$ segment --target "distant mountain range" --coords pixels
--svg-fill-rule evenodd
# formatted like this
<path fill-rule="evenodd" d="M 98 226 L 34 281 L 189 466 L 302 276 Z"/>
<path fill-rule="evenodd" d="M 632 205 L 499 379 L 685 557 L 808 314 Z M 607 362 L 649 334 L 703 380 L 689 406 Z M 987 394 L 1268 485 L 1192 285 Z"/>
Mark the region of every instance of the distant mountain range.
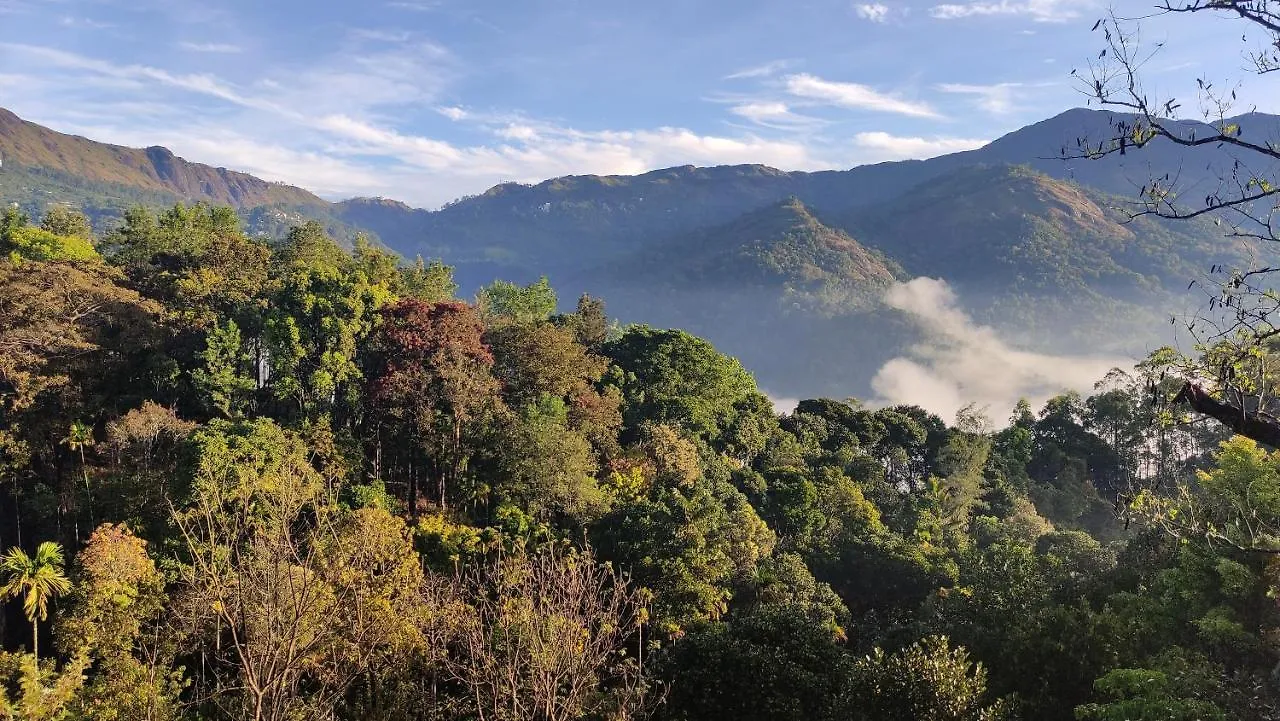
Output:
<path fill-rule="evenodd" d="M 236 207 L 252 231 L 277 236 L 293 223 L 316 218 L 342 240 L 364 231 L 406 257 L 440 258 L 455 266 L 461 286 L 469 292 L 497 277 L 524 283 L 548 274 L 567 304 L 581 291 L 603 296 L 620 319 L 684 327 L 738 356 L 774 391 L 789 395 L 865 395 L 874 369 L 921 338 L 909 318 L 880 304 L 884 291 L 895 281 L 923 275 L 947 279 L 971 315 L 1032 349 L 1140 354 L 1162 339 L 1171 305 L 1187 304 L 1177 296 L 1213 262 L 1243 262 L 1243 256 L 1210 221 L 1171 223 L 1144 218 L 1127 223 L 1119 210 L 1150 178 L 1176 173 L 1193 192 L 1212 192 L 1235 161 L 1230 148 L 1187 149 L 1167 143 L 1097 161 L 1058 159 L 1082 138 L 1105 138 L 1117 115 L 1077 109 L 1011 133 L 982 148 L 923 161 L 890 162 L 825 173 L 786 172 L 759 165 L 669 168 L 635 176 L 569 176 L 532 185 L 504 184 L 430 212 L 387 199 L 356 198 L 332 204 L 302 189 L 182 160 L 163 148 L 129 149 L 57 133 L 0 109 L 0 200 L 19 203 L 37 216 L 49 202 L 76 203 L 104 226 L 125 207 L 199 200 Z M 1231 120 L 1253 137 L 1280 137 L 1280 117 L 1254 114 Z M 1208 131 L 1196 123 L 1183 124 L 1185 133 Z"/>

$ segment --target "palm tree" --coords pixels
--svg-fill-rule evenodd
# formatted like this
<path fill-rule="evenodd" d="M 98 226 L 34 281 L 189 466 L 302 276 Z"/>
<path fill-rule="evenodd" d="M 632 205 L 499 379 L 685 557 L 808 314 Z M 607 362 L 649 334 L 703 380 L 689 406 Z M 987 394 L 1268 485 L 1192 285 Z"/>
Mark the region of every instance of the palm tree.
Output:
<path fill-rule="evenodd" d="M 22 597 L 24 611 L 33 628 L 33 654 L 38 660 L 38 623 L 47 619 L 47 606 L 50 599 L 68 592 L 72 584 L 63 572 L 63 548 L 55 542 L 43 542 L 38 546 L 34 555 L 29 555 L 19 547 L 12 548 L 0 558 L 0 572 L 3 582 L 0 586 L 0 600 Z"/>
<path fill-rule="evenodd" d="M 92 496 L 85 452 L 86 448 L 94 445 L 94 441 L 92 427 L 78 420 L 70 426 L 68 435 L 63 439 L 63 443 L 73 452 L 78 452 L 87 500 L 91 525 L 93 520 Z M 80 540 L 78 513 L 75 525 L 75 538 Z"/>

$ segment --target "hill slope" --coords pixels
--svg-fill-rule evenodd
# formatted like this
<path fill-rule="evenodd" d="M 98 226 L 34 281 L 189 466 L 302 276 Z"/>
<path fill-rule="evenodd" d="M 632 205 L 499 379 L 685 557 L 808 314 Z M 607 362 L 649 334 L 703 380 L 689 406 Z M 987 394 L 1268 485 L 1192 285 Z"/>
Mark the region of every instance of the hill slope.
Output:
<path fill-rule="evenodd" d="M 185 161 L 163 147 L 134 149 L 100 143 L 77 136 L 63 134 L 24 120 L 0 107 L 0 151 L 5 163 L 63 173 L 84 181 L 131 187 L 137 190 L 171 194 L 185 200 L 202 200 L 234 207 L 238 209 L 274 204 L 323 206 L 326 202 L 309 192 L 289 185 L 268 182 L 247 174 Z"/>

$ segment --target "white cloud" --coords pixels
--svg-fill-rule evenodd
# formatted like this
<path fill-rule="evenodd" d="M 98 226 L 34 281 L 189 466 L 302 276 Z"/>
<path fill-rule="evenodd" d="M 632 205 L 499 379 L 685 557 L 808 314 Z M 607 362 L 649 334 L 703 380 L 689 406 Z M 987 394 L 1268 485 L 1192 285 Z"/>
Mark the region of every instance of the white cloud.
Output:
<path fill-rule="evenodd" d="M 233 44 L 221 43 L 200 43 L 183 41 L 178 44 L 180 48 L 191 52 L 221 54 L 236 54 L 242 52 L 242 47 Z"/>
<path fill-rule="evenodd" d="M 458 107 L 442 107 L 437 109 L 437 112 L 453 121 L 460 121 L 469 117 L 469 113 L 465 109 Z"/>
<path fill-rule="evenodd" d="M 1087 0 L 1000 0 L 960 3 L 947 3 L 936 5 L 929 12 L 935 18 L 947 20 L 981 16 L 1020 16 L 1027 17 L 1037 22 L 1063 22 L 1079 18 L 1081 8 L 1093 4 Z"/>
<path fill-rule="evenodd" d="M 796 97 L 841 107 L 905 115 L 913 117 L 936 118 L 942 117 L 926 103 L 909 101 L 877 91 L 865 85 L 827 80 L 808 74 L 796 74 L 785 78 L 787 92 Z"/>
<path fill-rule="evenodd" d="M 801 399 L 792 397 L 780 396 L 775 396 L 766 389 L 762 388 L 759 391 L 769 398 L 775 413 L 780 415 L 794 413 Z"/>
<path fill-rule="evenodd" d="M 781 59 L 743 69 L 735 72 L 725 77 L 727 80 L 771 77 L 793 65 L 794 61 L 786 59 Z"/>
<path fill-rule="evenodd" d="M 400 1 L 387 2 L 386 6 L 390 8 L 415 12 L 426 12 L 438 9 L 443 4 L 438 0 L 400 0 Z"/>
<path fill-rule="evenodd" d="M 537 140 L 539 136 L 535 129 L 527 125 L 523 125 L 512 123 L 497 131 L 497 134 L 504 139 L 525 142 Z"/>
<path fill-rule="evenodd" d="M 764 100 L 754 100 L 737 103 L 728 109 L 730 113 L 746 119 L 759 126 L 780 130 L 798 130 L 810 128 L 816 128 L 826 123 L 821 119 L 796 113 L 784 102 Z"/>
<path fill-rule="evenodd" d="M 882 131 L 859 132 L 854 137 L 854 145 L 865 151 L 864 156 L 868 162 L 888 160 L 923 159 L 956 152 L 975 149 L 985 145 L 990 141 L 982 139 L 946 137 L 920 137 L 898 136 Z"/>
<path fill-rule="evenodd" d="M 113 23 L 95 20 L 91 18 L 80 16 L 62 16 L 59 21 L 62 26 L 73 28 L 80 28 L 94 30 L 111 29 L 117 26 Z"/>
<path fill-rule="evenodd" d="M 350 31 L 352 37 L 377 43 L 383 43 L 396 44 L 408 42 L 412 36 L 409 32 L 402 30 L 391 30 L 360 28 L 355 28 Z"/>
<path fill-rule="evenodd" d="M 890 7 L 881 3 L 860 3 L 855 6 L 855 11 L 860 18 L 873 22 L 882 23 L 886 22 L 890 13 Z"/>
<path fill-rule="evenodd" d="M 992 328 L 975 324 L 959 305 L 958 297 L 945 281 L 924 277 L 893 285 L 886 295 L 885 303 L 905 313 L 925 334 L 927 340 L 911 349 L 910 356 L 892 359 L 879 370 L 871 383 L 879 405 L 915 404 L 948 419 L 969 402 L 1002 412 L 1013 407 L 1019 398 L 1026 398 L 1038 406 L 1052 396 L 1067 390 L 1086 392 L 1112 368 L 1130 366 L 1134 361 L 1118 357 L 1060 356 L 1024 351 L 1009 346 Z"/>
<path fill-rule="evenodd" d="M 938 85 L 943 92 L 974 96 L 979 107 L 992 114 L 1007 114 L 1013 110 L 1014 91 L 1018 88 L 1022 87 L 1020 83 L 1003 83 L 987 85 L 949 83 Z"/>

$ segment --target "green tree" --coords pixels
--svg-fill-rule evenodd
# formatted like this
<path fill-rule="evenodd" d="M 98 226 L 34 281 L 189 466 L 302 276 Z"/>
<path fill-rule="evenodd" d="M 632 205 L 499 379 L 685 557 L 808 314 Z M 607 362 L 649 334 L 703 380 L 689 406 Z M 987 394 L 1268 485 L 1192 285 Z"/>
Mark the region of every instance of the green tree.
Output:
<path fill-rule="evenodd" d="M 557 295 L 545 275 L 537 281 L 524 287 L 499 279 L 480 291 L 477 298 L 477 305 L 483 315 L 489 318 L 522 324 L 532 324 L 548 320 L 557 308 Z"/>
<path fill-rule="evenodd" d="M 90 221 L 84 213 L 64 205 L 59 204 L 50 206 L 45 212 L 41 220 L 41 229 L 58 236 L 92 240 L 93 233 Z"/>
<path fill-rule="evenodd" d="M 183 686 L 182 673 L 171 665 L 176 644 L 161 623 L 168 599 L 164 590 L 165 580 L 146 550 L 146 543 L 122 526 L 106 524 L 96 529 L 76 559 L 77 581 L 68 609 L 57 629 L 59 644 L 68 652 L 82 648 L 89 650 L 96 666 L 84 692 L 70 705 L 76 717 L 106 721 L 128 721 L 134 719 L 157 721 L 176 718 L 179 693 Z"/>
<path fill-rule="evenodd" d="M 46 620 L 48 616 L 48 605 L 51 600 L 68 592 L 71 588 L 71 583 L 64 573 L 63 566 L 64 562 L 62 546 L 52 542 L 43 542 L 38 545 L 35 553 L 30 555 L 20 548 L 12 548 L 0 558 L 0 569 L 4 582 L 0 587 L 0 599 L 22 599 L 24 613 L 32 626 L 32 656 L 39 657 L 39 622 Z"/>
<path fill-rule="evenodd" d="M 419 255 L 412 266 L 401 269 L 401 284 L 405 296 L 430 303 L 455 300 L 459 285 L 454 281 L 454 269 L 439 260 L 433 260 L 427 265 Z"/>
<path fill-rule="evenodd" d="M 291 405 L 293 411 L 309 418 L 337 407 L 354 405 L 361 373 L 356 357 L 361 343 L 374 326 L 378 310 L 392 299 L 387 277 L 381 282 L 371 281 L 357 265 L 356 261 L 331 239 L 318 223 L 310 222 L 294 229 L 281 249 L 273 273 L 276 285 L 266 316 L 263 338 L 270 366 L 268 385 L 276 398 Z"/>
<path fill-rule="evenodd" d="M 784 604 L 763 606 L 724 623 L 709 624 L 674 642 L 660 660 L 658 674 L 672 689 L 659 717 L 673 721 L 831 721 L 844 718 L 840 705 L 850 679 L 851 663 L 829 630 L 814 622 L 806 609 Z"/>
<path fill-rule="evenodd" d="M 232 319 L 210 328 L 206 334 L 205 348 L 195 356 L 203 365 L 192 372 L 192 380 L 197 390 L 206 396 L 208 405 L 224 416 L 233 418 L 242 416 L 249 406 L 252 394 L 257 388 L 253 365 L 253 358 L 244 347 L 239 326 Z"/>
<path fill-rule="evenodd" d="M 758 393 L 754 380 L 737 360 L 720 354 L 710 343 L 678 330 L 659 330 L 644 326 L 634 326 L 604 346 L 604 353 L 618 366 L 605 378 L 605 382 L 618 388 L 624 400 L 624 419 L 629 428 L 636 430 L 644 423 L 664 423 L 683 428 L 710 441 L 716 441 L 728 430 L 741 412 L 740 406 Z"/>
<path fill-rule="evenodd" d="M 1076 708 L 1076 718 L 1082 721 L 1225 721 L 1227 715 L 1211 701 L 1183 696 L 1166 674 L 1160 671 L 1144 669 L 1115 669 L 1098 680 L 1095 685 L 1097 692 L 1108 698 L 1107 702 L 1086 704 Z"/>
<path fill-rule="evenodd" d="M 897 721 L 901 719 L 928 719 L 932 721 L 998 721 L 1009 717 L 1009 704 L 1004 701 L 989 702 L 986 698 L 986 671 L 981 664 L 972 664 L 964 647 L 952 648 L 947 638 L 934 636 L 926 638 L 893 654 L 878 648 L 854 665 L 852 689 L 847 699 L 850 717 L 862 721 Z"/>
<path fill-rule="evenodd" d="M 14 654 L 0 651 L 0 721 L 62 721 L 67 718 L 70 707 L 83 688 L 86 672 L 91 661 L 87 653 L 82 651 L 73 656 L 59 672 L 41 667 L 35 654 Z M 10 697 L 8 686 L 15 686 L 18 691 L 16 698 Z"/>
<path fill-rule="evenodd" d="M 37 261 L 68 262 L 72 261 L 87 262 L 100 260 L 100 256 L 90 240 L 81 237 L 58 235 L 41 228 L 27 226 L 14 229 L 9 232 L 6 240 L 0 241 L 0 253 L 7 253 L 11 259 L 17 259 Z"/>

